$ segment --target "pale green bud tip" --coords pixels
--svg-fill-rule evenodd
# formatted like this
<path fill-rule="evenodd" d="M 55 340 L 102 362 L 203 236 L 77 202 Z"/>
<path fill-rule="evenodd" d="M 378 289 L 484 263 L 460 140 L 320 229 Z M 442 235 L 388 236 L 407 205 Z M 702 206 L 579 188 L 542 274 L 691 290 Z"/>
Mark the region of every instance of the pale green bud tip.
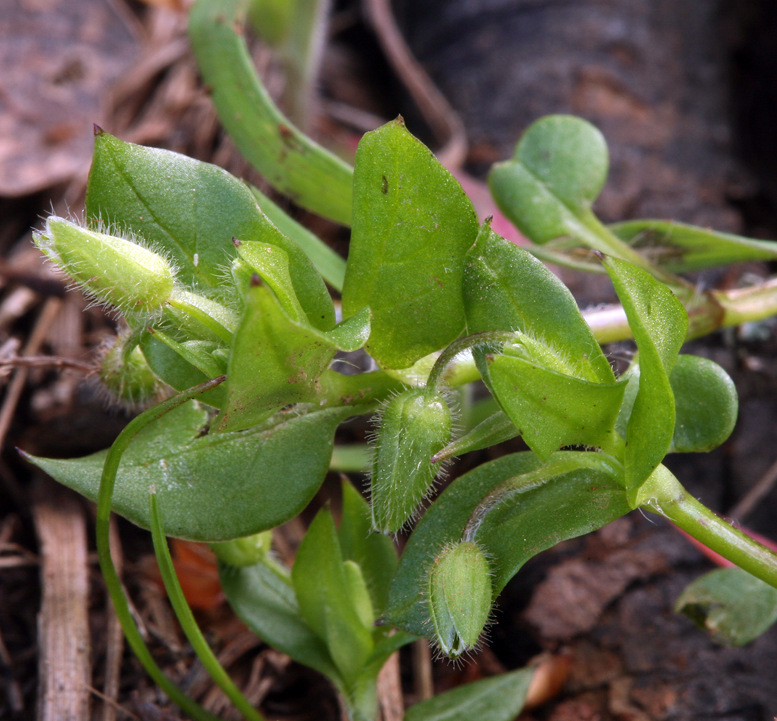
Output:
<path fill-rule="evenodd" d="M 221 561 L 232 566 L 242 567 L 255 565 L 263 561 L 270 551 L 272 542 L 272 531 L 265 531 L 254 535 L 223 542 L 210 543 L 210 547 Z"/>
<path fill-rule="evenodd" d="M 447 656 L 457 658 L 476 645 L 487 623 L 492 603 L 492 586 L 490 569 L 484 553 L 474 542 L 459 542 L 444 549 L 436 559 L 430 571 L 428 581 L 428 605 L 437 644 L 441 652 Z"/>
<path fill-rule="evenodd" d="M 43 232 L 34 234 L 35 242 L 48 258 L 95 299 L 115 307 L 126 313 L 151 311 L 162 307 L 173 291 L 175 272 L 170 262 L 163 256 L 130 240 L 89 230 L 69 221 L 56 217 L 50 217 Z"/>

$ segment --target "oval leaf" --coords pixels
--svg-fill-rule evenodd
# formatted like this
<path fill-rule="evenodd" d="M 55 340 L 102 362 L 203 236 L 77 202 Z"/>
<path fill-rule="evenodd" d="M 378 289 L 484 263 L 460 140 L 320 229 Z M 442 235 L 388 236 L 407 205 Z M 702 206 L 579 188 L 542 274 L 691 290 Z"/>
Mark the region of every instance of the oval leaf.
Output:
<path fill-rule="evenodd" d="M 514 159 L 494 165 L 489 176 L 489 184 L 495 200 L 502 211 L 521 232 L 536 243 L 543 243 L 564 235 L 575 235 L 584 229 L 584 218 L 590 211 L 591 205 L 599 194 L 607 176 L 609 161 L 606 143 L 601 133 L 593 125 L 579 118 L 565 115 L 552 115 L 541 118 L 528 128 L 517 145 Z"/>
<path fill-rule="evenodd" d="M 139 434 L 124 454 L 114 495 L 114 510 L 145 529 L 150 527 L 148 495 L 151 485 L 156 488 L 163 514 L 164 531 L 171 536 L 200 541 L 223 541 L 254 534 L 274 527 L 297 515 L 308 503 L 324 481 L 332 451 L 334 433 L 338 424 L 353 413 L 353 409 L 330 409 L 299 416 L 279 415 L 273 422 L 246 432 L 200 435 L 207 422 L 207 412 L 193 401 L 172 412 Z M 25 457 L 57 480 L 92 500 L 96 499 L 106 451 L 82 458 L 66 460 Z"/>
<path fill-rule="evenodd" d="M 364 135 L 357 151 L 354 181 L 354 208 L 352 236 L 342 298 L 344 316 L 349 317 L 368 305 L 373 312 L 373 326 L 367 350 L 385 368 L 404 368 L 455 340 L 464 327 L 464 312 L 461 295 L 464 256 L 477 235 L 477 223 L 473 207 L 458 183 L 420 142 L 407 131 L 400 119 Z"/>

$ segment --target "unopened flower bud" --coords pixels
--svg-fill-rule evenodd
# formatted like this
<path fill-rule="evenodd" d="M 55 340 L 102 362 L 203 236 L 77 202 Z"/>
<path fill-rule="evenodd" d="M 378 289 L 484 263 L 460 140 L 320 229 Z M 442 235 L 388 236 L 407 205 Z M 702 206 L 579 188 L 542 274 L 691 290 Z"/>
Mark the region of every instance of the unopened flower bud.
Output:
<path fill-rule="evenodd" d="M 430 462 L 432 457 L 444 447 L 450 439 L 452 420 L 448 404 L 440 394 L 427 388 L 407 390 L 393 397 L 386 406 L 381 417 L 375 445 L 371 477 L 372 523 L 374 529 L 384 533 L 397 533 L 413 515 L 421 502 L 431 489 L 439 466 Z"/>
<path fill-rule="evenodd" d="M 140 313 L 155 310 L 162 307 L 173 291 L 175 274 L 171 263 L 162 255 L 129 240 L 86 229 L 72 222 L 56 217 L 49 217 L 44 232 L 34 234 L 34 241 L 44 254 L 90 295 L 97 300 L 115 307 L 126 313 Z"/>
<path fill-rule="evenodd" d="M 272 541 L 272 531 L 268 530 L 254 535 L 222 542 L 215 542 L 210 544 L 211 549 L 221 561 L 229 565 L 238 567 L 253 566 L 263 561 L 270 552 Z"/>
<path fill-rule="evenodd" d="M 130 338 L 126 336 L 119 336 L 103 356 L 98 369 L 97 374 L 100 380 L 111 395 L 118 400 L 130 404 L 141 403 L 152 398 L 158 394 L 160 389 L 160 383 L 156 376 L 149 366 L 140 347 L 132 343 Z"/>
<path fill-rule="evenodd" d="M 474 542 L 460 542 L 445 548 L 435 560 L 428 577 L 428 606 L 437 644 L 442 653 L 456 659 L 476 645 L 487 623 L 492 603 L 492 586 L 490 569 L 484 553 Z"/>

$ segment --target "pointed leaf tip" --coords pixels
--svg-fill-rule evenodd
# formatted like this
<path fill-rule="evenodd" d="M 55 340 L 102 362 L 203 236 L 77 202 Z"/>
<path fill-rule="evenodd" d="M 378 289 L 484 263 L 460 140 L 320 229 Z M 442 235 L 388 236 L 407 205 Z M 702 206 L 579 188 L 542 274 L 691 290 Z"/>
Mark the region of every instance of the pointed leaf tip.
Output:
<path fill-rule="evenodd" d="M 97 137 L 105 133 L 105 132 L 100 126 L 95 123 L 93 123 L 93 132 L 95 137 Z"/>

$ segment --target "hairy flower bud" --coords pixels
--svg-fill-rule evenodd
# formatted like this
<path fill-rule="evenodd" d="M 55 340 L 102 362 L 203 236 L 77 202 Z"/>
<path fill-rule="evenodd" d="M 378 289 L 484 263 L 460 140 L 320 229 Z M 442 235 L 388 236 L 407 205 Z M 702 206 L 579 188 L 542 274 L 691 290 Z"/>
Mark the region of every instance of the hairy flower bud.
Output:
<path fill-rule="evenodd" d="M 149 366 L 141 349 L 127 336 L 119 336 L 103 355 L 97 371 L 98 377 L 110 394 L 119 401 L 131 404 L 141 403 L 152 398 L 158 394 L 160 389 L 160 383 L 156 376 Z"/>
<path fill-rule="evenodd" d="M 460 542 L 444 549 L 435 560 L 428 577 L 428 606 L 437 644 L 442 653 L 454 659 L 476 646 L 488 620 L 492 602 L 492 585 L 489 565 L 483 551 L 473 542 Z"/>
<path fill-rule="evenodd" d="M 45 231 L 33 234 L 35 242 L 45 255 L 79 285 L 88 294 L 97 300 L 115 307 L 126 313 L 143 313 L 161 308 L 173 292 L 175 274 L 172 265 L 164 256 L 127 239 L 89 230 L 67 220 L 53 216 L 47 219 Z"/>
<path fill-rule="evenodd" d="M 447 444 L 450 438 L 452 421 L 448 404 L 440 394 L 427 388 L 407 390 L 393 397 L 384 409 L 376 439 L 371 476 L 372 525 L 374 529 L 384 533 L 396 533 L 412 517 L 420 503 L 430 490 L 439 467 L 430 462 L 431 458 Z"/>

